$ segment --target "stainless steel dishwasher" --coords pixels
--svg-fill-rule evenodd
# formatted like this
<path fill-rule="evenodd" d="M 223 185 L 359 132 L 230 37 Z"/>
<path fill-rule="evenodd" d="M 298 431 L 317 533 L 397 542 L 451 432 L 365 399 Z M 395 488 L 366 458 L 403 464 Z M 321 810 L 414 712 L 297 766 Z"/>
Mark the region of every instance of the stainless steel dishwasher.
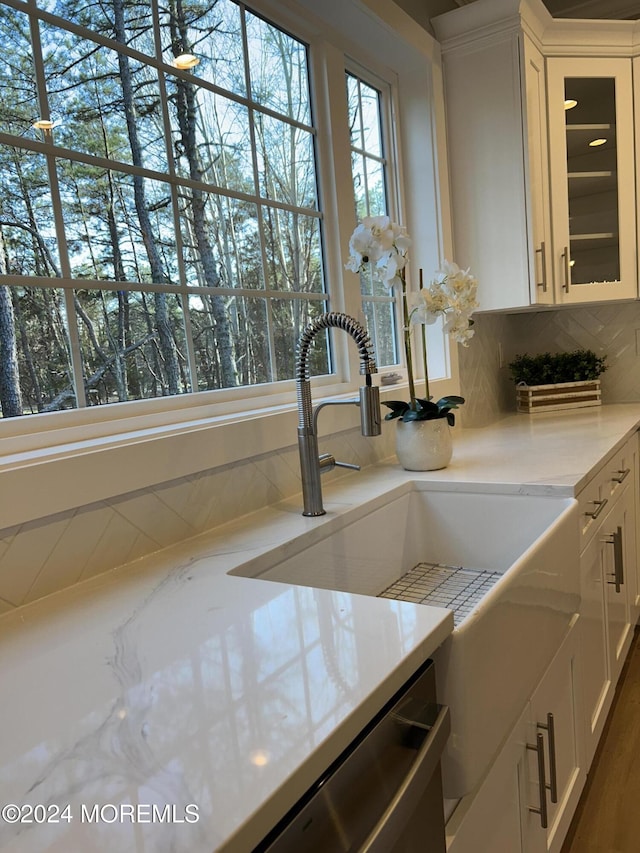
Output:
<path fill-rule="evenodd" d="M 253 852 L 255 853 L 397 853 L 442 853 L 446 850 L 440 765 L 441 755 L 450 730 L 449 708 L 436 704 L 434 665 L 429 659 L 389 702 L 358 737 Z"/>

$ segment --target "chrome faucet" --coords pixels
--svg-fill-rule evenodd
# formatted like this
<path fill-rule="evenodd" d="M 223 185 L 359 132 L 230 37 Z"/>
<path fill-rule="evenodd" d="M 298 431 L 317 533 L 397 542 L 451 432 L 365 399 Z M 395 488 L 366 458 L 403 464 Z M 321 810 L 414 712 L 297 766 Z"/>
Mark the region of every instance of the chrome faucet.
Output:
<path fill-rule="evenodd" d="M 307 326 L 299 338 L 296 351 L 296 380 L 298 411 L 298 440 L 303 496 L 303 516 L 319 516 L 325 514 L 322 501 L 321 474 L 338 466 L 359 470 L 360 466 L 348 463 L 339 462 L 329 453 L 318 455 L 317 424 L 319 410 L 328 405 L 356 405 L 360 407 L 362 436 L 376 436 L 381 434 L 381 414 L 378 387 L 371 384 L 371 375 L 377 372 L 373 347 L 368 333 L 357 320 L 343 313 L 329 312 L 321 315 Z M 347 332 L 357 344 L 360 357 L 360 374 L 366 376 L 366 384 L 360 387 L 358 400 L 327 401 L 317 406 L 314 411 L 312 404 L 308 360 L 310 346 L 317 333 L 329 328 L 339 328 Z"/>

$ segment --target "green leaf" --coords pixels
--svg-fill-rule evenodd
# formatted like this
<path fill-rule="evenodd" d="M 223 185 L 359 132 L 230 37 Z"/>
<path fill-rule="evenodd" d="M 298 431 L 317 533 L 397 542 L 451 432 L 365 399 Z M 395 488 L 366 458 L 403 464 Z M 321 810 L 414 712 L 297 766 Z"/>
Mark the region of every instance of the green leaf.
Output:
<path fill-rule="evenodd" d="M 402 417 L 405 412 L 409 409 L 409 404 L 404 401 L 383 401 L 383 405 L 392 410 L 385 416 L 385 420 L 392 420 L 399 417 Z"/>

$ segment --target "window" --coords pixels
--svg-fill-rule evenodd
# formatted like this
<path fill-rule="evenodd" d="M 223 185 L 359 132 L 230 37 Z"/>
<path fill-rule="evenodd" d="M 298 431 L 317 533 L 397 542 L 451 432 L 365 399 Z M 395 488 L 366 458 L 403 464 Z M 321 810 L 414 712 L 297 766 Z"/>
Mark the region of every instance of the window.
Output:
<path fill-rule="evenodd" d="M 389 193 L 388 166 L 385 141 L 391 135 L 385 125 L 383 109 L 384 103 L 382 92 L 348 70 L 346 78 L 350 136 L 352 173 L 354 189 L 356 217 L 358 221 L 369 216 L 392 215 Z M 399 363 L 397 328 L 397 300 L 382 283 L 374 279 L 370 273 L 360 275 L 363 310 L 380 365 L 390 365 Z"/>
<path fill-rule="evenodd" d="M 0 4 L 0 132 L 0 401 L 4 417 L 271 382 L 293 377 L 294 344 L 301 329 L 328 305 L 323 264 L 323 241 L 307 45 L 233 0 L 211 0 L 190 4 L 112 0 L 107 4 L 81 4 L 73 0 L 41 0 L 40 4 Z M 333 371 L 328 336 L 314 348 L 312 371 L 317 374 Z"/>

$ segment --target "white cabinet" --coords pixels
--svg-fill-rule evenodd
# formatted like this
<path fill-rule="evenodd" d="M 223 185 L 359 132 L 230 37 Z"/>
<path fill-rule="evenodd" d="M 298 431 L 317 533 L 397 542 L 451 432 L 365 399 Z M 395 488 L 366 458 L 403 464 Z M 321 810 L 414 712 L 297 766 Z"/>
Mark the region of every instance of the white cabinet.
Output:
<path fill-rule="evenodd" d="M 538 763 L 538 752 L 529 748 L 529 804 L 535 803 L 534 791 L 541 801 L 544 792 L 546 799 L 546 816 L 547 828 L 543 831 L 541 816 L 530 811 L 527 823 L 527 836 L 530 840 L 530 849 L 540 849 L 559 853 L 586 779 L 586 771 L 583 752 L 583 712 L 581 700 L 579 653 L 579 618 L 576 614 L 569 633 L 531 699 L 529 713 L 529 743 L 543 750 L 545 771 L 542 779 L 542 762 Z"/>
<path fill-rule="evenodd" d="M 586 778 L 582 749 L 583 720 L 581 715 L 577 643 L 579 618 L 576 614 L 566 637 L 478 791 L 463 799 L 447 825 L 447 853 L 477 853 L 484 850 L 493 853 L 559 853 Z"/>
<path fill-rule="evenodd" d="M 478 789 L 462 799 L 447 824 L 447 853 L 559 853 L 573 816 L 612 701 L 620 671 L 629 648 L 637 618 L 640 590 L 638 579 L 637 511 L 640 482 L 638 434 L 634 435 L 606 459 L 578 494 L 581 586 L 580 612 L 574 615 L 568 633 Z"/>
<path fill-rule="evenodd" d="M 637 582 L 638 563 L 637 554 L 636 488 L 638 463 L 637 440 L 635 435 L 619 453 L 615 454 L 578 497 L 581 511 L 583 547 L 581 558 L 581 637 L 580 646 L 585 724 L 585 754 L 587 769 L 591 762 L 608 714 L 622 666 L 630 645 L 637 616 L 638 587 Z"/>
<path fill-rule="evenodd" d="M 533 251 L 529 248 L 531 268 L 529 279 L 529 294 L 531 303 L 553 303 L 555 298 L 553 270 L 550 199 L 549 194 L 549 174 L 547 108 L 546 73 L 544 56 L 527 36 L 523 35 L 520 43 L 523 56 L 523 69 L 525 88 L 523 117 L 526 122 L 525 151 L 526 155 L 525 166 L 529 170 L 525 172 L 526 200 L 530 207 L 531 238 Z"/>
<path fill-rule="evenodd" d="M 458 263 L 472 268 L 480 283 L 478 294 L 481 310 L 498 310 L 541 304 L 567 304 L 637 297 L 635 186 L 631 21 L 626 48 L 621 27 L 618 41 L 613 48 L 606 28 L 600 32 L 595 21 L 555 21 L 539 0 L 493 0 L 487 3 L 469 4 L 432 20 L 443 54 L 454 251 Z"/>
<path fill-rule="evenodd" d="M 485 20 L 477 21 L 477 11 L 469 6 L 434 19 L 435 30 L 442 43 L 454 252 L 456 260 L 463 267 L 470 266 L 481 284 L 477 293 L 481 310 L 519 307 L 541 302 L 553 302 L 549 217 L 545 73 L 543 57 L 526 33 L 505 27 L 483 36 Z"/>
<path fill-rule="evenodd" d="M 547 83 L 549 114 L 549 141 L 552 207 L 553 211 L 553 273 L 556 284 L 556 302 L 564 303 L 630 298 L 637 296 L 632 71 L 631 58 L 555 58 L 547 59 Z"/>

